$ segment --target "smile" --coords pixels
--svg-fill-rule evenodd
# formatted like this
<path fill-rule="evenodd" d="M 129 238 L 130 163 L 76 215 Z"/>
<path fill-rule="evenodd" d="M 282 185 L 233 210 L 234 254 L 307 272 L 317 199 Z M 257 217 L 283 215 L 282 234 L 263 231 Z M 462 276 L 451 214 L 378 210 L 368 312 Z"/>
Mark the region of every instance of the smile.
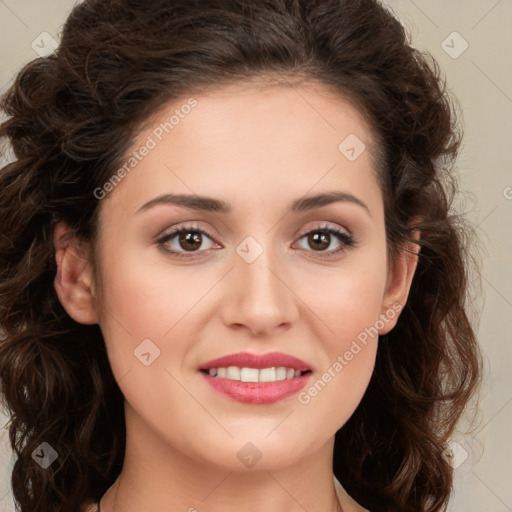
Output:
<path fill-rule="evenodd" d="M 242 352 L 221 357 L 204 363 L 199 369 L 201 374 L 209 386 L 222 395 L 239 402 L 255 404 L 269 404 L 283 399 L 299 392 L 311 378 L 313 371 L 309 364 L 302 360 L 290 355 L 277 352 L 258 354 L 246 352 Z"/>

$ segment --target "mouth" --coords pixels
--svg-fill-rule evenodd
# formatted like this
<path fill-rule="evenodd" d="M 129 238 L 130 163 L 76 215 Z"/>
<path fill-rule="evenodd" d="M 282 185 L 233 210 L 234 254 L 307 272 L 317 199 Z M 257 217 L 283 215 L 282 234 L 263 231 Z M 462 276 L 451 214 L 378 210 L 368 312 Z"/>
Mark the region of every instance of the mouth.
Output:
<path fill-rule="evenodd" d="M 311 377 L 313 370 L 304 361 L 289 355 L 275 352 L 261 355 L 244 352 L 222 357 L 205 363 L 200 367 L 199 371 L 209 386 L 221 394 L 239 402 L 255 404 L 266 404 L 278 401 L 295 394 L 304 387 Z"/>

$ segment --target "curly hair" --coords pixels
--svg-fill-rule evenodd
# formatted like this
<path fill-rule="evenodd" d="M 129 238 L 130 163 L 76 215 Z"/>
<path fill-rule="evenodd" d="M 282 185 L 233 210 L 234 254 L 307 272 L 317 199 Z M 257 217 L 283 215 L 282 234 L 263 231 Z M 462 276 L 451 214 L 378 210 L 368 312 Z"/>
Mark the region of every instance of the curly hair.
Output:
<path fill-rule="evenodd" d="M 7 119 L 0 127 L 0 138 L 16 157 L 0 169 L 0 378 L 4 404 L 10 417 L 9 439 L 16 458 L 12 474 L 13 495 L 22 512 L 75 512 L 86 499 L 99 500 L 121 472 L 125 447 L 124 397 L 113 376 L 99 325 L 81 325 L 70 318 L 60 303 L 53 285 L 56 273 L 53 229 L 63 220 L 84 240 L 95 241 L 99 206 L 93 190 L 109 179 L 135 140 L 141 124 L 166 103 L 208 85 L 217 87 L 261 76 L 273 76 L 285 83 L 297 77 L 322 83 L 352 101 L 375 132 L 381 157 L 376 164 L 384 199 L 388 253 L 395 258 L 405 240 L 420 245 L 419 261 L 408 299 L 397 324 L 379 343 L 375 369 L 365 395 L 355 411 L 335 436 L 333 473 L 351 496 L 363 506 L 377 512 L 435 512 L 445 510 L 451 493 L 453 469 L 442 454 L 481 380 L 481 356 L 468 310 L 472 263 L 469 223 L 451 207 L 459 185 L 452 170 L 462 139 L 462 128 L 436 59 L 411 47 L 407 32 L 392 12 L 377 0 L 152 0 L 87 0 L 75 6 L 67 20 L 56 53 L 27 63 L 1 101 Z M 31 454 L 45 440 L 61 455 L 55 463 L 42 472 Z M 419 242 L 411 236 L 414 229 L 422 233 Z"/>

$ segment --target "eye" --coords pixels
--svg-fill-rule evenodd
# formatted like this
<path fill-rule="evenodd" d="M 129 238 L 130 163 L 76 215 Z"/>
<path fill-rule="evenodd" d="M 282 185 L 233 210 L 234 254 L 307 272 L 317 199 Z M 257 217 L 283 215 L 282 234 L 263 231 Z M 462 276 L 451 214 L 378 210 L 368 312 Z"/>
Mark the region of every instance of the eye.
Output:
<path fill-rule="evenodd" d="M 173 230 L 159 238 L 156 242 L 159 247 L 165 252 L 173 257 L 182 258 L 196 257 L 199 251 L 209 249 L 204 247 L 203 238 L 206 237 L 213 242 L 211 235 L 199 227 L 192 225 L 188 225 Z M 307 241 L 319 258 L 327 258 L 347 250 L 357 244 L 351 235 L 337 228 L 329 226 L 319 226 L 319 227 L 306 233 L 299 238 L 303 239 L 307 237 Z M 328 251 L 324 251 L 337 239 L 339 247 Z M 213 244 L 218 248 L 221 247 L 217 244 Z"/>
<path fill-rule="evenodd" d="M 157 243 L 160 248 L 174 257 L 181 258 L 196 257 L 196 253 L 200 248 L 205 249 L 203 246 L 203 237 L 207 237 L 212 241 L 212 237 L 205 231 L 195 226 L 189 225 L 191 226 L 184 226 L 174 230 L 164 235 L 157 240 Z M 193 254 L 185 254 L 188 252 Z M 181 251 L 182 248 L 184 252 Z"/>
<path fill-rule="evenodd" d="M 347 250 L 352 247 L 355 247 L 356 243 L 353 237 L 349 234 L 337 228 L 324 225 L 308 232 L 301 236 L 301 239 L 306 238 L 307 243 L 312 247 L 314 252 L 319 253 L 318 256 L 322 258 L 330 257 Z M 326 251 L 324 250 L 329 247 L 333 241 L 333 235 L 340 245 L 337 249 Z"/>

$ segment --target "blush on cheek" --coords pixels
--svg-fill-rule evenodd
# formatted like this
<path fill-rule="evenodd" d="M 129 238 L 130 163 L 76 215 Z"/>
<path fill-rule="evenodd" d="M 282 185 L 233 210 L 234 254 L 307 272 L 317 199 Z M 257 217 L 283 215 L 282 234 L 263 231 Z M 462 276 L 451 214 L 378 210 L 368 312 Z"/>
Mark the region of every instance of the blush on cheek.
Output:
<path fill-rule="evenodd" d="M 136 337 L 150 337 L 150 335 L 162 336 L 164 327 L 158 328 L 157 322 L 167 325 L 168 330 L 172 325 L 173 308 L 169 308 L 169 288 L 167 294 L 163 293 L 162 286 L 146 276 L 147 270 L 143 267 L 139 269 L 126 266 L 121 260 L 118 266 L 105 269 L 105 282 L 109 283 L 105 288 L 103 296 L 103 304 L 106 314 L 104 314 L 106 323 L 115 322 Z"/>
<path fill-rule="evenodd" d="M 318 309 L 321 313 L 322 320 L 334 331 L 337 345 L 341 342 L 344 346 L 358 337 L 361 333 L 370 331 L 372 332 L 380 313 L 381 307 L 381 293 L 375 293 L 375 288 L 370 288 L 364 289 L 360 287 L 353 287 L 353 288 L 337 294 L 332 294 L 331 297 L 336 297 L 336 300 L 331 300 L 330 304 Z"/>

